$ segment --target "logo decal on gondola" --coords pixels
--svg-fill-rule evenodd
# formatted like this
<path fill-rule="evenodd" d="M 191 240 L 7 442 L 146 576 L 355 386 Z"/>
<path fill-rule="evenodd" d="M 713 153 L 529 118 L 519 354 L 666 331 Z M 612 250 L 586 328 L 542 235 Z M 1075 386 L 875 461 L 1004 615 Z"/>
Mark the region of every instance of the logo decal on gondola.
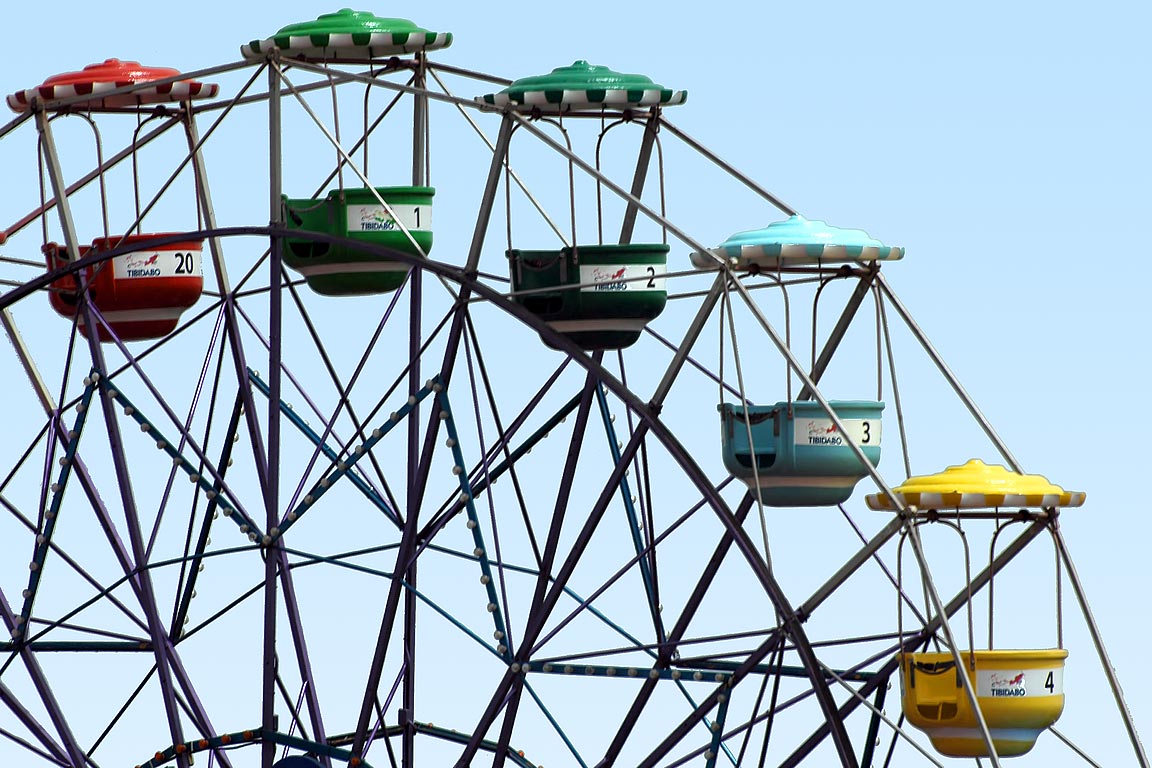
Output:
<path fill-rule="evenodd" d="M 159 257 L 159 253 L 153 253 L 146 258 L 141 254 L 132 253 L 127 256 L 125 265 L 127 277 L 137 278 L 138 277 L 154 277 L 161 276 L 162 272 L 160 265 L 158 263 Z"/>
<path fill-rule="evenodd" d="M 809 420 L 807 424 L 808 445 L 835 446 L 839 446 L 844 444 L 844 440 L 838 432 L 836 425 L 829 420 Z"/>
<path fill-rule="evenodd" d="M 1025 672 L 1020 672 L 1015 675 L 992 673 L 989 680 L 990 686 L 990 693 L 992 697 L 1020 697 L 1027 696 L 1027 691 L 1025 683 Z"/>
<path fill-rule="evenodd" d="M 580 273 L 581 290 L 589 292 L 625 292 L 664 291 L 663 267 L 654 265 L 636 264 L 602 264 L 600 265 L 580 265 Z"/>
<path fill-rule="evenodd" d="M 595 284 L 595 290 L 600 291 L 624 291 L 628 290 L 628 284 L 621 279 L 625 276 L 626 267 L 621 267 L 617 269 L 597 267 L 594 267 L 592 271 L 592 280 Z"/>
<path fill-rule="evenodd" d="M 360 220 L 359 218 L 360 231 L 390 231 L 397 228 L 396 222 L 391 215 L 381 208 L 363 207 L 360 212 Z"/>
<path fill-rule="evenodd" d="M 1062 695 L 1062 668 L 1044 668 L 1042 669 L 1007 670 L 994 670 L 976 669 L 977 696 L 985 698 L 1030 698 Z"/>

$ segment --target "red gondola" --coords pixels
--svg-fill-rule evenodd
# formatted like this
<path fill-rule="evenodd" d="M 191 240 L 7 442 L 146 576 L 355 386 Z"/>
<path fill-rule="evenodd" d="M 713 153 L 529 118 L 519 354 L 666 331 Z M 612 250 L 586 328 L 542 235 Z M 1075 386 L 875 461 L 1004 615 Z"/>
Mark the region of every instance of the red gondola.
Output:
<path fill-rule="evenodd" d="M 116 238 L 97 238 L 91 246 L 81 250 L 81 259 L 119 246 L 140 246 L 56 280 L 50 286 L 50 303 L 55 311 L 66 318 L 76 317 L 80 308 L 80 286 L 85 283 L 94 306 L 122 342 L 158 338 L 174 331 L 182 313 L 199 299 L 203 286 L 201 262 L 202 240 L 187 240 L 150 247 L 149 243 L 165 235 L 129 235 L 121 241 Z M 49 270 L 57 270 L 67 265 L 67 257 L 63 247 L 51 241 L 43 247 Z M 112 340 L 107 328 L 98 328 L 100 341 Z M 78 319 L 81 333 L 89 335 L 83 314 Z"/>
<path fill-rule="evenodd" d="M 141 213 L 137 194 L 136 221 L 125 236 L 114 236 L 109 231 L 103 180 L 103 162 L 98 131 L 96 137 L 104 221 L 104 236 L 96 238 L 90 246 L 78 246 L 71 252 L 82 258 L 119 248 L 125 252 L 56 279 L 50 284 L 50 302 L 55 311 L 67 318 L 77 319 L 81 333 L 89 335 L 81 300 L 86 287 L 88 299 L 107 325 L 99 327 L 98 339 L 130 341 L 159 338 L 174 331 L 184 310 L 196 303 L 202 292 L 201 240 L 188 240 L 152 245 L 158 239 L 172 236 L 140 232 Z M 180 72 L 171 68 L 143 66 L 136 62 L 110 59 L 77 72 L 64 73 L 48 78 L 42 85 L 10 95 L 6 102 L 17 112 L 29 110 L 38 101 L 58 118 L 76 109 L 92 112 L 129 110 L 151 105 L 211 97 L 217 92 L 217 86 L 180 78 Z M 48 241 L 42 248 L 50 272 L 67 267 L 70 255 L 68 246 Z"/>

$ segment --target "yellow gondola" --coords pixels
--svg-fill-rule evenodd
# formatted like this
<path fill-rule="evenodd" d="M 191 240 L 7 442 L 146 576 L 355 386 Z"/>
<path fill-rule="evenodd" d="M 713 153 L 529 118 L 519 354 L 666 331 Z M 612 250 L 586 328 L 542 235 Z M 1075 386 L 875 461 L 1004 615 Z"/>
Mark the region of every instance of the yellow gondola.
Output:
<path fill-rule="evenodd" d="M 982 717 L 998 757 L 1020 756 L 1031 750 L 1040 734 L 1055 723 L 1064 709 L 1063 671 L 1068 653 L 1062 648 L 1016 650 L 991 648 L 991 631 L 988 650 L 952 652 L 903 652 L 899 654 L 903 711 L 909 723 L 927 734 L 938 753 L 954 757 L 981 757 L 990 755 L 980 724 Z M 1068 492 L 1039 475 L 1025 475 L 973 459 L 961 466 L 953 466 L 938 474 L 910 478 L 892 491 L 903 506 L 963 515 L 965 511 L 1005 507 L 1016 508 L 1039 507 L 1048 509 L 1082 505 L 1084 493 Z M 872 509 L 891 510 L 900 508 L 893 497 L 882 493 L 867 495 L 866 502 Z M 975 696 L 978 711 L 973 706 L 964 682 L 965 677 Z M 969 644 L 971 649 L 971 606 L 968 602 Z M 956 664 L 957 655 L 963 664 L 963 678 Z"/>

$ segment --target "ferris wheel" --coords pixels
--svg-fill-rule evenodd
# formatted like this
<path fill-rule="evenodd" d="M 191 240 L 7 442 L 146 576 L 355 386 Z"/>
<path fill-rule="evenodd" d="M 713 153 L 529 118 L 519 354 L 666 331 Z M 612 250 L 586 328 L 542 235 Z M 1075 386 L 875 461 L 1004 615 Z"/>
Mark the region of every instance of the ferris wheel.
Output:
<path fill-rule="evenodd" d="M 1065 722 L 1065 668 L 1097 655 L 1133 764 L 1148 765 L 1057 523 L 1062 510 L 1083 505 L 1086 496 L 1024 471 L 924 335 L 885 277 L 906 254 L 862 231 L 806 218 L 679 127 L 666 112 L 691 108 L 686 92 L 586 61 L 511 80 L 439 61 L 453 35 L 345 9 L 241 45 L 241 60 L 188 73 L 113 58 L 8 96 L 15 118 L 0 129 L 11 195 L 0 215 L 7 414 L 0 464 L 0 763 L 15 765 L 118 766 L 649 766 L 940 765 L 955 757 L 998 766 L 1005 756 L 1097 764 Z M 905 353 L 928 360 L 983 440 L 935 472 L 913 474 L 916 413 L 905 411 L 897 371 Z M 701 240 L 679 173 L 701 193 L 723 195 L 732 236 L 718 244 Z M 1065 648 L 1063 624 L 1078 621 L 1096 647 Z M 1025 628 L 1007 624 L 1003 608 L 1028 595 Z M 440 145 L 473 147 L 466 162 L 438 163 Z"/>

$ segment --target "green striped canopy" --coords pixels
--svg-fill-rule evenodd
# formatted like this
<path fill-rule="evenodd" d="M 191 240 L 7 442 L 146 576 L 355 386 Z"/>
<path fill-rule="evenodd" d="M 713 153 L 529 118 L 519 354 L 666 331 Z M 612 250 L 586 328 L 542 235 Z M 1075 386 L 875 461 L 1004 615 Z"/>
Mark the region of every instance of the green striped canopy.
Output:
<path fill-rule="evenodd" d="M 557 68 L 548 74 L 522 78 L 500 92 L 477 97 L 477 102 L 502 108 L 509 107 L 519 110 L 539 109 L 548 112 L 564 112 L 676 105 L 685 103 L 688 92 L 667 89 L 643 75 L 618 73 L 604 66 L 590 64 L 582 59 L 569 66 Z"/>
<path fill-rule="evenodd" d="M 264 40 L 254 40 L 241 47 L 241 53 L 246 59 L 261 58 L 272 48 L 279 48 L 285 56 L 292 58 L 335 60 L 363 60 L 444 48 L 450 45 L 453 38 L 451 33 L 431 32 L 406 19 L 378 17 L 369 12 L 342 9 L 333 13 L 325 14 L 312 21 L 296 23 L 284 27 L 272 37 Z"/>

